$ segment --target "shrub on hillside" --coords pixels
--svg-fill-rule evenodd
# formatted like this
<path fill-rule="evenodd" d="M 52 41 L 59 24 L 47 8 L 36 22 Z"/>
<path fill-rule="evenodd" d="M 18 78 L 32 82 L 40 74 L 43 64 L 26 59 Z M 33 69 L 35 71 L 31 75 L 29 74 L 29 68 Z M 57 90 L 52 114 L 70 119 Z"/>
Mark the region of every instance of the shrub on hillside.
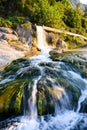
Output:
<path fill-rule="evenodd" d="M 73 9 L 71 10 L 67 10 L 64 17 L 64 21 L 66 25 L 72 28 L 76 28 L 81 27 L 81 17 L 77 12 L 77 11 Z"/>
<path fill-rule="evenodd" d="M 0 19 L 0 26 L 3 27 L 1 26 L 8 27 L 12 27 L 12 22 L 7 19 L 1 18 Z"/>

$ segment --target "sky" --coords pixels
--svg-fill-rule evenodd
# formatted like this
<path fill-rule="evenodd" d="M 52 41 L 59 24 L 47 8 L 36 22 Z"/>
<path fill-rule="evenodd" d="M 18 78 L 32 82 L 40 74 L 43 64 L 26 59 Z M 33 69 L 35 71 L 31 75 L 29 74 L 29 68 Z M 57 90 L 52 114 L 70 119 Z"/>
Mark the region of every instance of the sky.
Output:
<path fill-rule="evenodd" d="M 87 4 L 87 0 L 80 0 L 81 3 L 86 4 Z"/>

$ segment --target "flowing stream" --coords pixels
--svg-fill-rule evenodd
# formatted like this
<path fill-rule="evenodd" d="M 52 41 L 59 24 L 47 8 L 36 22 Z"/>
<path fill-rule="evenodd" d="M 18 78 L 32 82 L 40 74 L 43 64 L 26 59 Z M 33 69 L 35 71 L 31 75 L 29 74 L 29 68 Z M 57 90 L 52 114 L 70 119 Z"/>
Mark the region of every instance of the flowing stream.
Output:
<path fill-rule="evenodd" d="M 22 77 L 24 73 L 29 71 L 33 68 L 34 69 L 34 73 L 32 81 L 30 81 L 28 85 L 27 90 L 29 94 L 27 97 L 28 98 L 24 97 L 24 115 L 13 118 L 10 118 L 4 121 L 1 121 L 0 126 L 1 130 L 87 130 L 87 113 L 81 108 L 84 108 L 84 101 L 87 101 L 87 79 L 81 77 L 81 76 L 77 69 L 63 62 L 53 61 L 49 58 L 49 52 L 52 48 L 47 45 L 43 27 L 39 26 L 37 26 L 37 35 L 38 47 L 41 51 L 41 55 L 27 59 L 28 63 L 29 61 L 29 65 L 24 65 L 27 63 L 21 63 L 19 64 L 25 67 L 21 68 L 15 72 L 15 75 L 10 75 L 6 77 L 1 81 L 0 80 L 0 85 L 4 84 L 10 81 L 12 81 L 21 75 Z M 38 111 L 42 109 L 36 104 L 41 104 L 43 109 L 44 109 L 41 115 Z"/>

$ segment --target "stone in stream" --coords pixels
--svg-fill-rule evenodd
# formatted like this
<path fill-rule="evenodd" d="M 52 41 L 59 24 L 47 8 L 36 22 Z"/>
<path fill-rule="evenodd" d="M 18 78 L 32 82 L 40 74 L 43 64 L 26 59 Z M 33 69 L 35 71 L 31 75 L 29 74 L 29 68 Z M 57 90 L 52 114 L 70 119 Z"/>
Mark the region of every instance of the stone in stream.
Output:
<path fill-rule="evenodd" d="M 87 98 L 81 103 L 81 107 L 79 112 L 83 113 L 87 113 Z"/>
<path fill-rule="evenodd" d="M 77 67 L 77 70 L 78 68 L 81 73 L 83 77 L 87 77 L 87 51 L 81 50 L 83 51 L 77 51 L 79 50 L 75 51 L 70 51 L 72 52 L 68 51 L 64 52 L 59 54 L 58 52 L 53 50 L 53 51 L 50 52 L 50 57 L 55 61 L 61 61 L 67 63 L 72 65 L 70 66 L 74 65 L 72 66 Z"/>

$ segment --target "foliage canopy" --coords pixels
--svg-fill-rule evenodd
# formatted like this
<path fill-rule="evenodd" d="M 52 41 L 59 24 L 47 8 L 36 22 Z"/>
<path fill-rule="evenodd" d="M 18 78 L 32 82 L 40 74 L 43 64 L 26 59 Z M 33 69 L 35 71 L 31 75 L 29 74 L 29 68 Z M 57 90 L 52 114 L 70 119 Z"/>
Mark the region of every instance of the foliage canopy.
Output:
<path fill-rule="evenodd" d="M 86 25 L 87 17 L 87 11 L 85 11 L 83 12 L 81 8 L 80 3 L 75 7 L 77 8 L 73 8 L 70 2 L 70 0 L 0 0 L 0 26 L 6 26 L 15 27 L 19 24 L 25 22 L 26 17 L 33 23 L 35 23 L 39 25 L 44 25 L 59 28 L 69 29 L 73 30 L 73 28 L 77 30 L 79 27 L 80 31 L 81 32 L 82 32 L 81 30 L 83 29 L 85 33 L 87 30 L 87 23 Z"/>

